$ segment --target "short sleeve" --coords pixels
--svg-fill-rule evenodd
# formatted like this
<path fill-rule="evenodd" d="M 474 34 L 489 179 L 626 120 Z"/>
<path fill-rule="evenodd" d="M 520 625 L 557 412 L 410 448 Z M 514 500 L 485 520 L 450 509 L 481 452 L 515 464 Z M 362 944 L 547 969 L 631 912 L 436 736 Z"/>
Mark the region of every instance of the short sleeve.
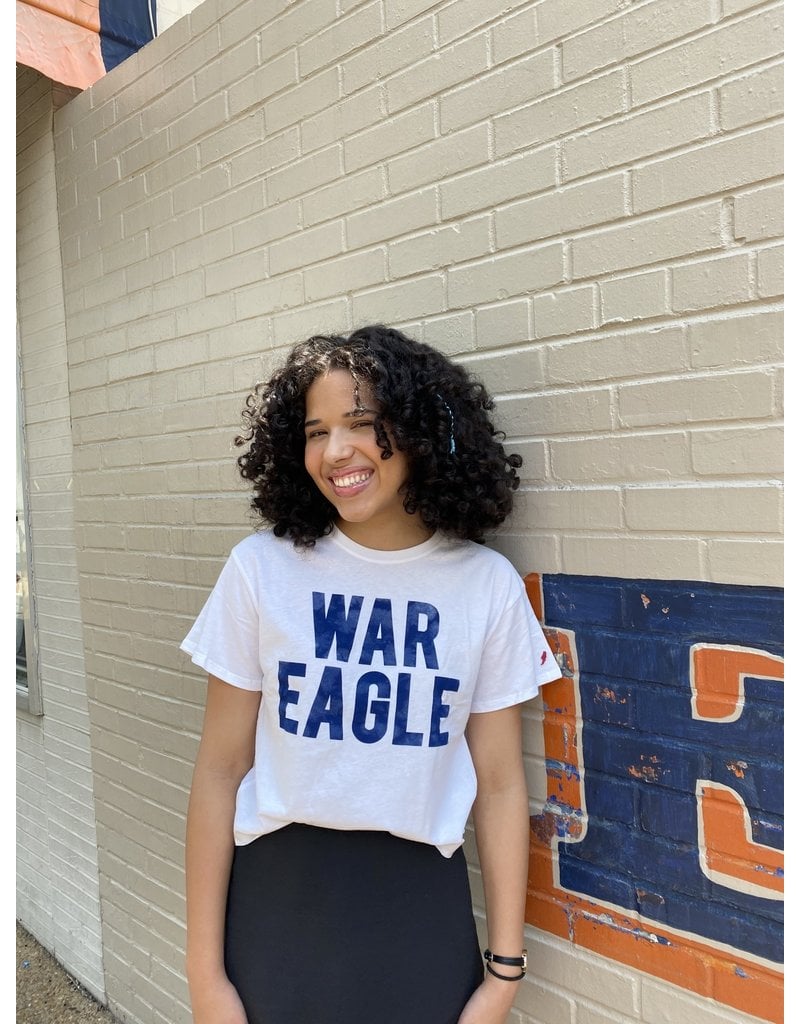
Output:
<path fill-rule="evenodd" d="M 262 686 L 262 673 L 259 656 L 259 616 L 251 587 L 233 552 L 229 557 L 209 597 L 190 631 L 180 646 L 190 655 L 193 663 L 226 682 L 246 690 L 260 690 Z"/>
<path fill-rule="evenodd" d="M 523 590 L 501 614 L 484 647 L 479 674 L 472 700 L 470 712 L 488 712 L 511 706 L 534 697 L 542 685 L 560 678 L 562 674 Z"/>

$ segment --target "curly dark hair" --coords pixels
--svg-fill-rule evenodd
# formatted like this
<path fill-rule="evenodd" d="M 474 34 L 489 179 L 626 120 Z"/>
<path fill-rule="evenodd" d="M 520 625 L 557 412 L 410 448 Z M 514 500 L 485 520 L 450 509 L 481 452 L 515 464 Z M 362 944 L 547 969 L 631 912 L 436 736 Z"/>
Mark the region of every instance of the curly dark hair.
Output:
<path fill-rule="evenodd" d="M 483 542 L 485 531 L 502 523 L 512 510 L 512 494 L 520 484 L 516 471 L 522 464 L 521 456 L 504 452 L 505 434 L 494 427 L 487 414 L 495 406 L 483 384 L 437 350 L 382 324 L 360 328 L 348 336 L 317 335 L 293 347 L 284 365 L 249 394 L 243 414 L 244 428 L 234 443 L 249 448 L 236 460 L 242 477 L 253 483 L 252 507 L 278 537 L 289 536 L 298 547 L 312 547 L 317 539 L 329 533 L 338 515 L 335 508 L 316 487 L 304 467 L 305 394 L 316 378 L 332 370 L 343 369 L 353 376 L 356 403 L 359 384 L 369 388 L 379 410 L 373 426 L 383 459 L 393 456 L 392 443 L 409 458 L 410 475 L 404 490 L 404 507 L 409 514 L 419 513 L 424 526 L 460 538 Z"/>

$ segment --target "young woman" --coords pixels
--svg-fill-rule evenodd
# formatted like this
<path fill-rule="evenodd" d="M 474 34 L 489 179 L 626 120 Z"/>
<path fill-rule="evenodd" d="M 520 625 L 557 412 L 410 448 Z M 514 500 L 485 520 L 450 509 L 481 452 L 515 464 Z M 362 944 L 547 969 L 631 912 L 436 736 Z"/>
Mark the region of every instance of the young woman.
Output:
<path fill-rule="evenodd" d="M 521 458 L 506 454 L 487 413 L 494 407 L 483 386 L 439 352 L 386 327 L 373 325 L 345 337 L 319 335 L 295 347 L 285 364 L 247 399 L 239 472 L 253 485 L 253 506 L 266 527 L 236 545 L 183 647 L 209 675 L 206 714 L 190 798 L 187 833 L 188 976 L 195 1024 L 503 1024 L 525 971 L 523 934 L 528 848 L 528 802 L 522 762 L 520 705 L 560 673 L 530 608 L 520 577 L 507 560 L 479 542 L 510 513 Z M 488 949 L 480 955 L 462 846 L 472 810 L 486 901 Z"/>

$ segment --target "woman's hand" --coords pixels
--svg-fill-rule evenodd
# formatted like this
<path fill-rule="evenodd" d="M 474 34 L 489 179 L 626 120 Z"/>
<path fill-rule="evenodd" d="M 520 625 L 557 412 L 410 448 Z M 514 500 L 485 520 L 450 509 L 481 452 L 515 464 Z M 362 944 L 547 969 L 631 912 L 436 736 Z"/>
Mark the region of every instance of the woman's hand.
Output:
<path fill-rule="evenodd" d="M 205 982 L 191 987 L 192 1018 L 194 1024 L 247 1024 L 247 1017 L 239 995 L 233 985 L 227 978 L 223 977 L 212 982 Z"/>
<path fill-rule="evenodd" d="M 467 1003 L 458 1020 L 458 1024 L 506 1024 L 508 1014 L 513 1005 L 518 987 L 515 983 L 500 980 L 488 975 L 484 981 L 475 991 Z"/>

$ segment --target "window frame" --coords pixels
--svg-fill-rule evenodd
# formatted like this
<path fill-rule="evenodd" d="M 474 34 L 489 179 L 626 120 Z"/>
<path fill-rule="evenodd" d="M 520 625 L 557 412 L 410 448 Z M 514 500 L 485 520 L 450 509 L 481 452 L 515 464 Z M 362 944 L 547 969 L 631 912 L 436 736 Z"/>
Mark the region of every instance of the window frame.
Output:
<path fill-rule="evenodd" d="M 16 520 L 17 542 L 17 574 L 22 576 L 22 616 L 24 632 L 26 659 L 26 684 L 16 683 L 16 708 L 36 716 L 43 715 L 43 707 L 38 652 L 38 635 L 35 593 L 35 580 L 32 555 L 30 510 L 27 465 L 27 451 L 21 369 L 19 329 L 17 324 L 17 409 L 16 422 L 17 444 L 17 499 Z M 20 556 L 20 535 L 24 544 L 24 560 Z"/>

